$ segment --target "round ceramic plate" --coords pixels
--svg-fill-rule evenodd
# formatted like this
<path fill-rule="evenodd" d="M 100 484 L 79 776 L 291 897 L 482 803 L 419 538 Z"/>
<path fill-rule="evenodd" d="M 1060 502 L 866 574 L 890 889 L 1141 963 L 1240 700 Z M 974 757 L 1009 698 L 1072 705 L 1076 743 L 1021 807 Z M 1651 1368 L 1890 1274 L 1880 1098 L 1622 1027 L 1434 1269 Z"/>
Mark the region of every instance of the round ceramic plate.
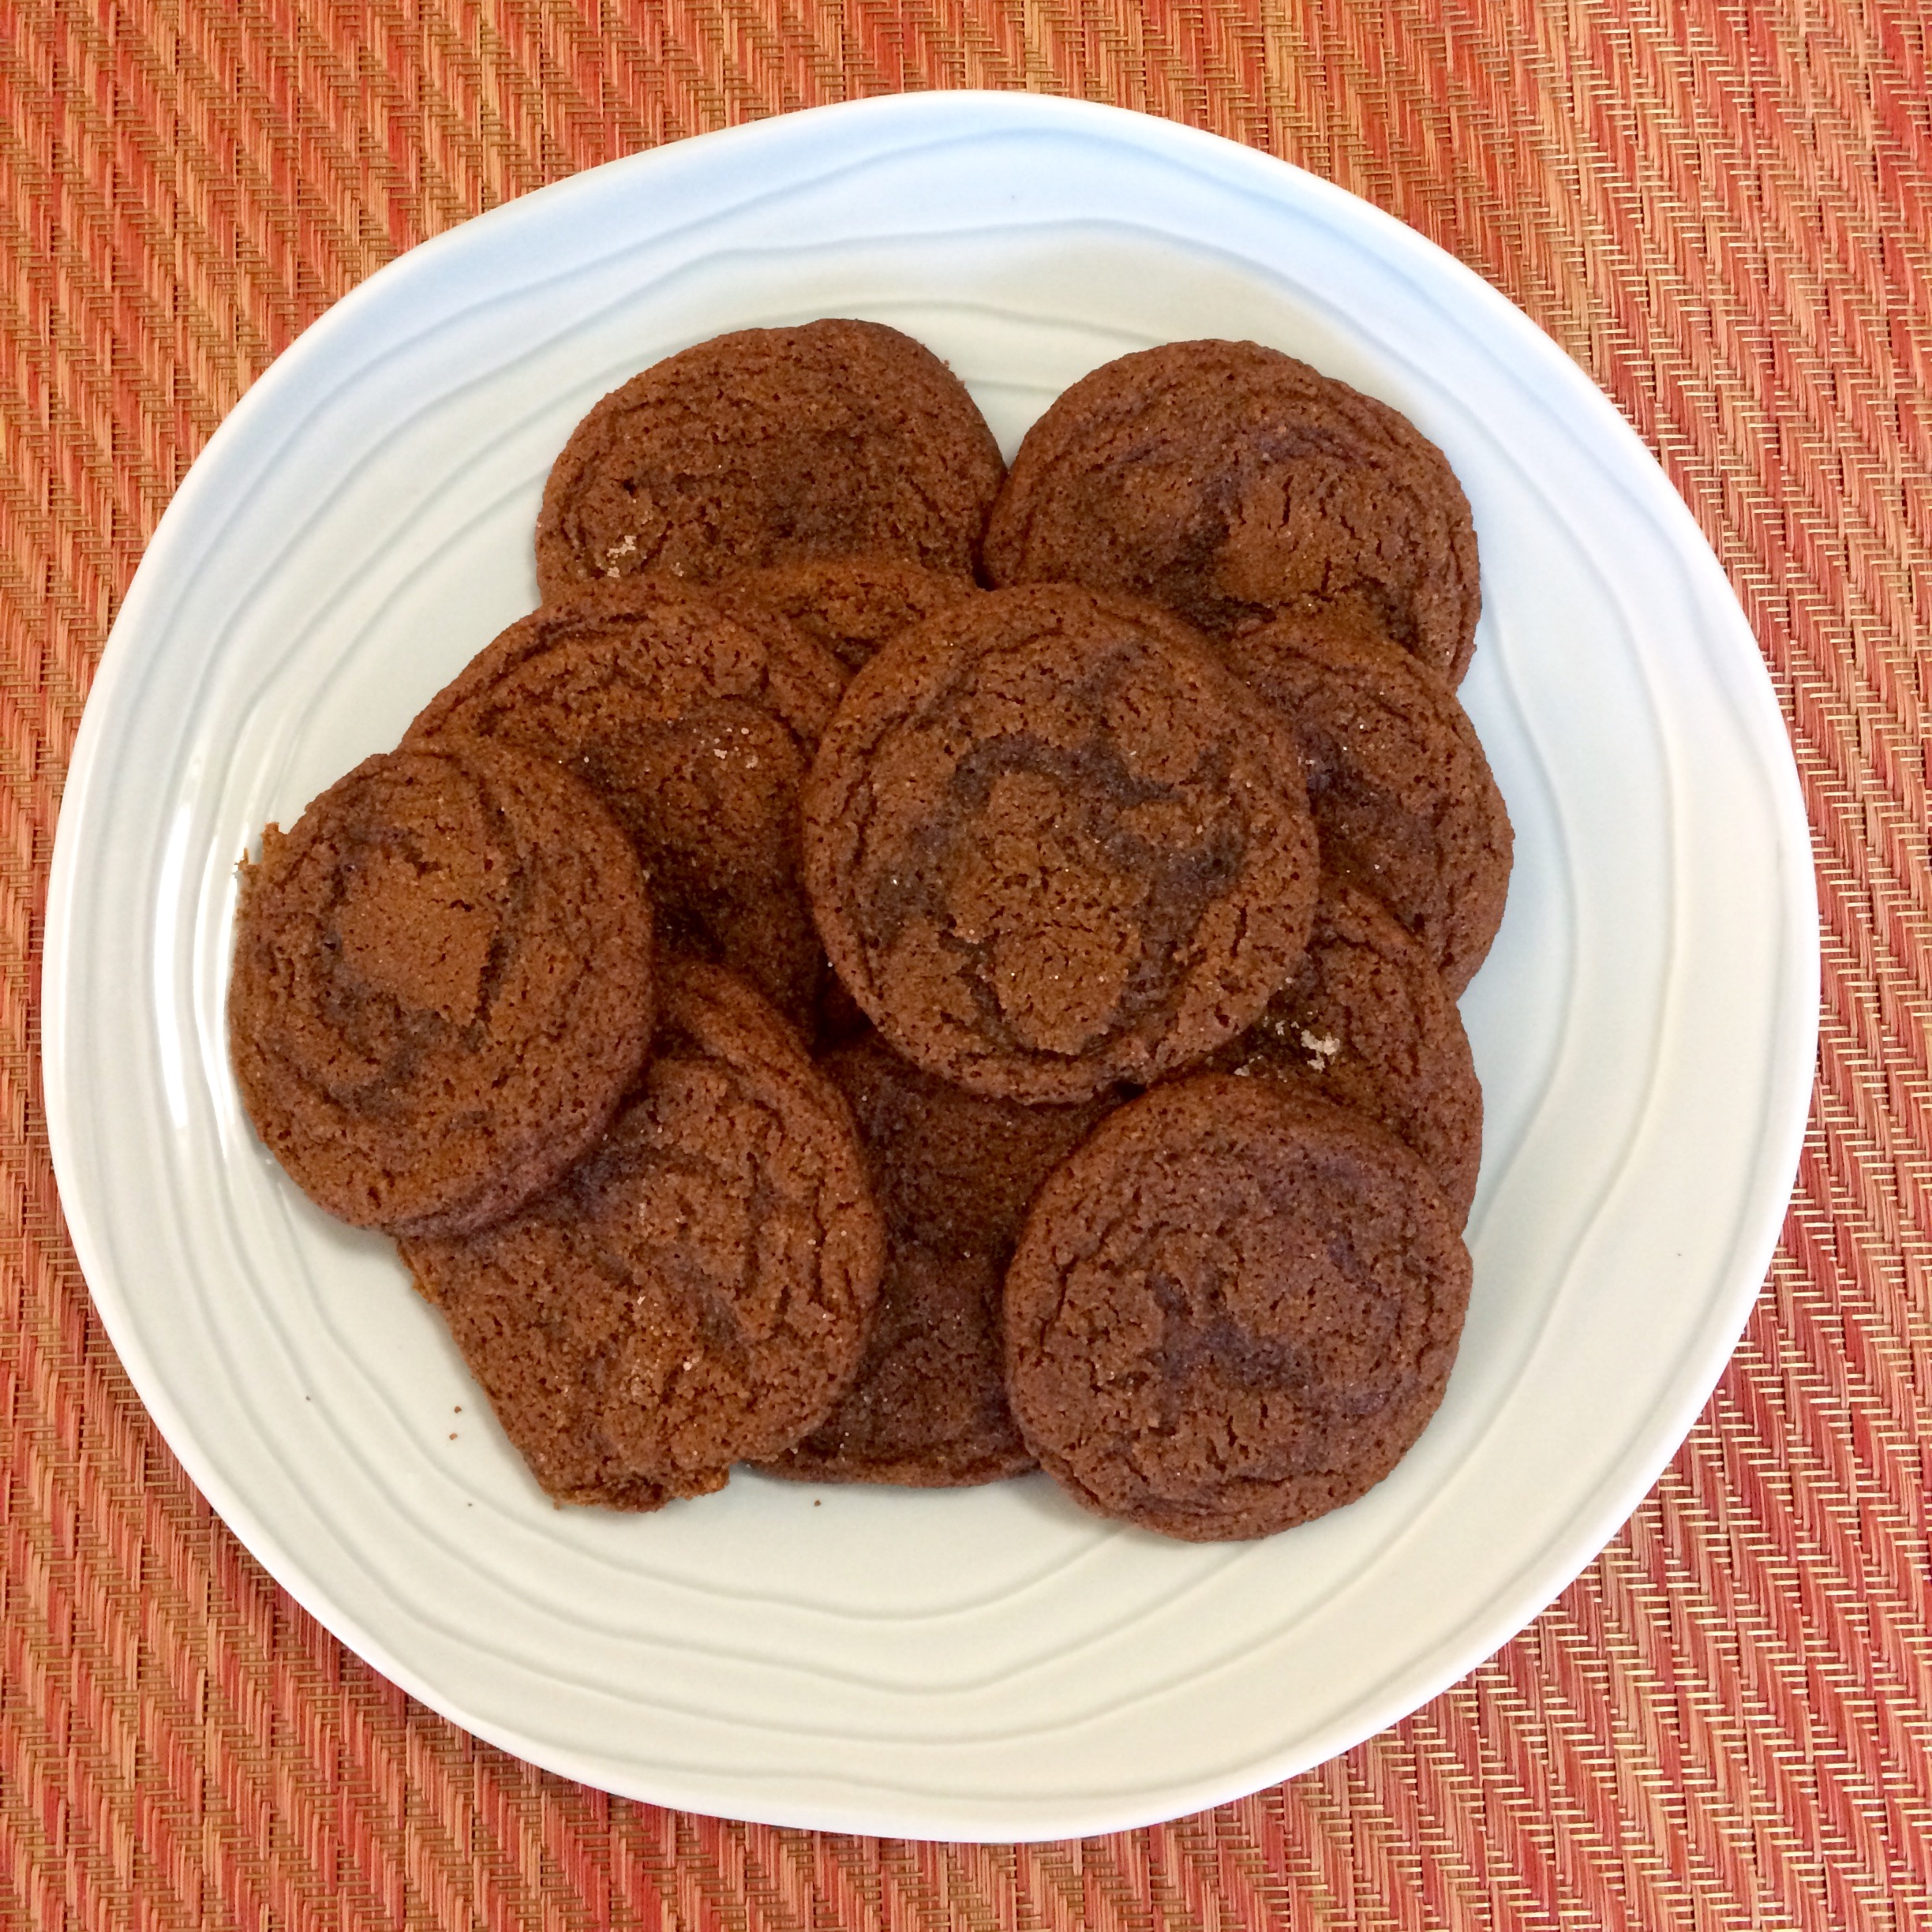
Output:
<path fill-rule="evenodd" d="M 886 1833 L 990 1840 L 1089 1833 L 1192 1811 L 1320 1762 L 1413 1709 L 1502 1644 L 1578 1574 L 1653 1481 L 1715 1383 L 1769 1261 L 1795 1165 L 1814 1050 L 1815 908 L 1805 816 L 1781 722 L 1754 638 L 1685 508 L 1616 411 L 1519 312 L 1416 234 L 1331 187 L 1242 148 L 1131 114 L 1021 95 L 938 95 L 862 103 L 694 140 L 588 173 L 486 215 L 395 262 L 336 307 L 266 374 L 214 437 L 164 518 L 114 628 L 86 714 L 59 824 L 46 950 L 46 1089 L 65 1209 L 98 1307 L 134 1383 L 195 1481 L 268 1571 L 348 1644 L 423 1701 L 516 1754 L 619 1793 L 737 1818 Z M 1355 1506 L 1256 1544 L 1187 1547 L 1085 1517 L 1039 1476 L 966 1493 L 814 1489 L 739 1476 L 723 1494 L 641 1518 L 552 1508 L 525 1473 L 388 1242 L 334 1224 L 295 1193 L 250 1133 L 229 1072 L 223 1015 L 238 856 L 367 753 L 392 745 L 415 710 L 534 594 L 530 535 L 547 466 L 589 405 L 642 365 L 717 331 L 827 316 L 875 317 L 929 343 L 966 380 L 1008 449 L 1052 397 L 1097 363 L 1163 340 L 1211 335 L 1271 343 L 1400 407 L 1447 451 L 1475 507 L 1486 597 L 1477 659 L 1464 690 L 1516 822 L 1517 862 L 1502 936 L 1463 1004 L 1488 1103 L 1470 1318 L 1445 1406 L 1397 1473 Z"/>

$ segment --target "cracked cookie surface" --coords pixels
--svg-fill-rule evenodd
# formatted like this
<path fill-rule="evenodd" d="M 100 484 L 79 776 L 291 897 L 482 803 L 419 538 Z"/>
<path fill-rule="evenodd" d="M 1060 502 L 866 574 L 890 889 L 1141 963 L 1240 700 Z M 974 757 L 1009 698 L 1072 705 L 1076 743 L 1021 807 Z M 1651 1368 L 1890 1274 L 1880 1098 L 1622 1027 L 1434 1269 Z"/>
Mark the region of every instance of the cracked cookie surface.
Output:
<path fill-rule="evenodd" d="M 1233 635 L 1287 609 L 1310 605 L 1360 608 L 1452 683 L 1460 680 L 1473 652 L 1481 596 L 1474 530 L 1467 500 L 1443 454 L 1396 410 L 1282 353 L 1252 343 L 1208 340 L 1172 343 L 1118 358 L 1076 383 L 1052 404 L 1023 440 L 987 528 L 984 567 L 994 584 L 1057 579 L 1132 593 L 1167 605 L 1213 636 Z"/>
<path fill-rule="evenodd" d="M 875 323 L 829 318 L 795 328 L 739 331 L 699 343 L 650 367 L 604 398 L 578 425 L 549 474 L 535 534 L 538 583 L 546 600 L 585 582 L 648 572 L 701 582 L 782 561 L 880 552 L 972 581 L 987 515 L 1005 472 L 998 444 L 964 387 L 937 356 L 903 332 Z"/>
<path fill-rule="evenodd" d="M 1425 952 L 1373 898 L 1331 874 L 1324 874 L 1306 955 L 1294 979 L 1271 999 L 1258 1022 L 1208 1063 L 1215 1071 L 1290 1080 L 1310 1094 L 1354 1109 L 1387 1129 L 1422 1159 L 1442 1190 L 1458 1226 L 1466 1222 L 1476 1190 L 1481 1154 L 1482 1095 L 1468 1039 L 1458 1009 Z"/>
<path fill-rule="evenodd" d="M 503 1224 L 466 1240 L 404 1242 L 403 1254 L 541 1485 L 558 1500 L 639 1510 L 721 1488 L 734 1462 L 773 1458 L 822 1420 L 856 1372 L 884 1260 L 883 1233 L 847 1106 L 771 1007 L 734 975 L 698 962 L 666 961 L 660 1036 L 638 1089 L 597 1151 L 560 1185 Z"/>
<path fill-rule="evenodd" d="M 1503 918 L 1513 859 L 1513 828 L 1478 736 L 1454 691 L 1371 623 L 1332 614 L 1289 616 L 1225 644 L 1226 661 L 1294 728 L 1306 770 L 1309 801 L 1320 837 L 1324 870 L 1370 893 L 1425 946 L 1452 995 L 1460 996 L 1486 956 Z"/>
<path fill-rule="evenodd" d="M 1006 1279 L 1005 1316 L 1009 1388 L 1017 1421 L 1044 1469 L 1084 1507 L 1169 1535 L 1197 1541 L 1267 1536 L 1354 1500 L 1382 1479 L 1417 1439 L 1440 1401 L 1459 1338 L 1470 1289 L 1470 1262 L 1445 1204 L 1417 1156 L 1372 1122 L 1278 1084 L 1208 1073 L 1158 1087 L 1110 1117 L 1040 1189 Z"/>
<path fill-rule="evenodd" d="M 1319 863 L 1293 733 L 1187 627 L 1151 606 L 1068 586 L 1041 585 L 985 594 L 945 610 L 891 642 L 855 679 L 824 738 L 806 790 L 805 874 L 822 934 L 840 979 L 891 1044 L 915 1062 L 979 1094 L 1036 1103 L 1073 1103 L 1121 1080 L 1144 1083 L 1212 1050 L 1249 1025 L 1299 961 L 1312 912 Z"/>
<path fill-rule="evenodd" d="M 949 605 L 976 593 L 971 582 L 899 559 L 870 553 L 775 564 L 728 579 L 730 594 L 749 596 L 774 611 L 824 646 L 851 672 L 861 668 L 885 642 Z"/>
<path fill-rule="evenodd" d="M 859 1378 L 824 1423 L 769 1470 L 790 1478 L 960 1487 L 1016 1475 L 1035 1466 L 1010 1414 L 1005 1390 L 1001 1340 L 1002 1282 L 1028 1207 L 1043 1179 L 1118 1102 L 1111 1093 L 1073 1107 L 1032 1107 L 975 1096 L 912 1065 L 871 1034 L 819 1061 L 851 1103 L 887 1233 L 886 1279 Z"/>
<path fill-rule="evenodd" d="M 668 944 L 745 971 L 796 1024 L 807 1024 L 823 973 L 823 957 L 799 874 L 801 784 L 848 676 L 830 654 L 773 613 L 694 589 L 646 580 L 589 587 L 511 624 L 425 708 L 410 727 L 405 743 L 436 743 L 470 736 L 515 745 L 566 765 L 597 792 L 630 836 L 649 873 L 663 938 Z"/>
<path fill-rule="evenodd" d="M 313 800 L 288 832 L 268 827 L 259 863 L 243 865 L 229 999 L 230 1052 L 242 1096 L 262 1139 L 309 1196 L 344 1221 L 401 1232 L 451 1232 L 485 1226 L 549 1184 L 601 1136 L 646 1054 L 654 1009 L 650 903 L 639 864 L 620 830 L 586 786 L 546 762 L 485 745 L 408 750 L 373 756 Z"/>

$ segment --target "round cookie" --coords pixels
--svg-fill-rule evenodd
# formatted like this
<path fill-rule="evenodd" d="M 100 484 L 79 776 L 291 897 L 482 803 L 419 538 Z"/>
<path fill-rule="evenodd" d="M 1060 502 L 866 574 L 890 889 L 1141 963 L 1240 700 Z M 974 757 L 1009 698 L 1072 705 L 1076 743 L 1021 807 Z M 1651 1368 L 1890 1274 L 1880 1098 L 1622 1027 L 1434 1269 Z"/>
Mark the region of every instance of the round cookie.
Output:
<path fill-rule="evenodd" d="M 1274 997 L 1254 1027 L 1209 1061 L 1213 1071 L 1287 1080 L 1310 1094 L 1354 1109 L 1388 1129 L 1421 1157 L 1439 1185 L 1458 1226 L 1466 1222 L 1476 1189 L 1481 1153 L 1482 1095 L 1467 1036 L 1455 1005 L 1424 951 L 1372 897 L 1332 876 L 1324 877 L 1305 958 L 1293 980 Z"/>
<path fill-rule="evenodd" d="M 703 342 L 649 368 L 603 399 L 578 425 L 549 474 L 535 534 L 538 584 L 547 601 L 584 582 L 650 571 L 701 582 L 784 560 L 878 551 L 969 580 L 975 570 L 987 516 L 1005 471 L 996 442 L 964 387 L 930 350 L 897 330 L 871 322 L 829 319 L 795 328 L 746 330 Z"/>
<path fill-rule="evenodd" d="M 888 645 L 855 678 L 822 741 L 805 794 L 805 874 L 822 934 L 840 979 L 891 1044 L 919 1065 L 986 1096 L 1037 1103 L 1076 1103 L 1118 1081 L 1143 1083 L 1210 1052 L 1249 1025 L 1299 962 L 1312 911 L 1319 866 L 1292 729 L 1228 672 L 1204 641 L 1154 607 L 1068 586 L 1041 585 L 985 594 L 946 609 Z"/>
<path fill-rule="evenodd" d="M 268 826 L 259 863 L 243 864 L 228 1005 L 231 1060 L 245 1107 L 263 1140 L 305 1193 L 343 1220 L 403 1234 L 456 1233 L 487 1226 L 549 1185 L 601 1136 L 645 1057 L 654 1017 L 652 915 L 642 870 L 621 832 L 588 788 L 556 766 L 493 746 L 405 750 L 369 758 L 313 800 L 288 832 Z"/>
<path fill-rule="evenodd" d="M 1039 1190 L 1006 1279 L 1005 1336 L 1009 1393 L 1017 1420 L 1043 1467 L 1084 1507 L 1177 1537 L 1205 1541 L 1268 1535 L 1354 1500 L 1382 1479 L 1415 1440 L 1440 1402 L 1461 1335 L 1471 1267 L 1448 1210 L 1417 1157 L 1374 1124 L 1277 1083 L 1208 1074 L 1160 1086 L 1110 1116 Z"/>
<path fill-rule="evenodd" d="M 540 1484 L 558 1500 L 642 1510 L 722 1487 L 733 1462 L 774 1458 L 820 1421 L 856 1372 L 883 1265 L 884 1237 L 846 1105 L 770 1006 L 734 975 L 698 962 L 665 961 L 660 1036 L 639 1088 L 600 1148 L 564 1181 L 511 1220 L 467 1240 L 406 1241 L 402 1253 Z"/>
<path fill-rule="evenodd" d="M 1459 682 L 1473 653 L 1481 595 L 1473 526 L 1466 496 L 1443 454 L 1396 410 L 1278 351 L 1247 342 L 1197 341 L 1168 344 L 1106 364 L 1061 394 L 1024 437 L 987 529 L 983 563 L 993 583 L 1058 579 L 1132 593 L 1168 605 L 1212 636 L 1229 636 L 1289 608 L 1340 605 L 1363 610 L 1452 683 Z"/>
<path fill-rule="evenodd" d="M 859 669 L 886 642 L 948 605 L 975 593 L 969 582 L 894 558 L 870 554 L 792 562 L 753 571 L 728 580 L 729 590 L 755 597 L 824 646 L 849 670 Z"/>
<path fill-rule="evenodd" d="M 1287 616 L 1226 644 L 1226 661 L 1294 726 L 1306 769 L 1310 805 L 1320 835 L 1323 868 L 1376 897 L 1428 950 L 1453 997 L 1460 995 L 1486 956 L 1503 917 L 1512 859 L 1514 833 L 1475 728 L 1449 687 L 1370 625 L 1328 615 Z"/>
<path fill-rule="evenodd" d="M 799 875 L 799 796 L 820 734 L 835 710 L 847 673 L 823 649 L 763 608 L 665 582 L 638 580 L 587 587 L 511 625 L 425 709 L 409 729 L 406 744 L 474 737 L 512 744 L 566 764 L 592 784 L 630 835 L 647 869 L 665 941 L 743 970 L 796 1024 L 809 1024 L 824 960 Z"/>
<path fill-rule="evenodd" d="M 769 1470 L 794 1479 L 956 1487 L 998 1480 L 1034 1467 L 1007 1406 L 1001 1353 L 1001 1283 L 1028 1206 L 1042 1180 L 1118 1102 L 1111 1094 L 1073 1107 L 1033 1108 L 975 1096 L 918 1069 L 871 1035 L 820 1061 L 852 1105 L 888 1235 L 887 1270 L 859 1376 L 826 1422 Z"/>

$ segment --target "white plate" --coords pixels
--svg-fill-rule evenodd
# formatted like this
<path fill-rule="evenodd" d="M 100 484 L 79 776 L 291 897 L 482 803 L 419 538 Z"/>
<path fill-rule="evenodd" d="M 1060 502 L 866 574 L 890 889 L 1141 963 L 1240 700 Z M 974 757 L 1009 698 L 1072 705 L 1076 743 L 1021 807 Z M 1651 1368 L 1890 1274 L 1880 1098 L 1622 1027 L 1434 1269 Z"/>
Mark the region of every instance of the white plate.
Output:
<path fill-rule="evenodd" d="M 221 426 L 165 516 L 117 623 L 82 725 L 54 860 L 45 978 L 47 1099 L 67 1219 L 99 1310 L 133 1381 L 194 1480 L 268 1570 L 350 1646 L 425 1702 L 525 1758 L 622 1794 L 743 1818 L 886 1833 L 993 1840 L 1090 1833 L 1192 1811 L 1315 1764 L 1412 1710 L 1509 1638 L 1578 1573 L 1653 1482 L 1717 1381 L 1769 1259 L 1794 1170 L 1810 1088 L 1817 988 L 1815 907 L 1806 822 L 1781 721 L 1753 638 L 1690 515 L 1616 411 L 1518 311 L 1416 234 L 1331 187 L 1252 152 L 1148 118 L 1024 95 L 933 95 L 838 107 L 688 141 L 588 173 L 476 220 L 384 268 L 303 336 Z M 237 856 L 404 723 L 497 628 L 534 604 L 530 536 L 546 467 L 580 413 L 632 370 L 713 332 L 830 314 L 878 318 L 929 343 L 968 381 L 1007 447 L 1055 393 L 1099 361 L 1162 340 L 1208 334 L 1271 342 L 1400 406 L 1447 450 L 1475 506 L 1487 605 L 1466 692 L 1517 825 L 1517 862 L 1503 934 L 1465 1004 L 1489 1112 L 1470 1325 L 1444 1408 L 1397 1473 L 1354 1507 L 1257 1545 L 1184 1547 L 1084 1517 L 1039 1477 L 960 1495 L 813 1489 L 737 1477 L 724 1495 L 639 1518 L 552 1509 L 526 1475 L 386 1242 L 332 1225 L 286 1184 L 244 1121 L 227 1066 L 223 1013 Z"/>

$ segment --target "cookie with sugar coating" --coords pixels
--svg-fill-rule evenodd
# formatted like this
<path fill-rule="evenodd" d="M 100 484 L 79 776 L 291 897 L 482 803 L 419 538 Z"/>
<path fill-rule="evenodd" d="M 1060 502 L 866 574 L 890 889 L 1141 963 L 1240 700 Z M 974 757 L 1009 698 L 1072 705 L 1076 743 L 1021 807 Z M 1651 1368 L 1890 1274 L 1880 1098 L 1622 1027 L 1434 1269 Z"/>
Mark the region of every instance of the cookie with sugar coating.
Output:
<path fill-rule="evenodd" d="M 1426 953 L 1373 898 L 1330 874 L 1324 876 L 1307 953 L 1294 977 L 1271 999 L 1256 1024 L 1207 1062 L 1211 1070 L 1290 1081 L 1310 1094 L 1357 1110 L 1387 1129 L 1423 1158 L 1460 1225 L 1466 1222 L 1477 1187 L 1481 1155 L 1482 1095 L 1470 1043 L 1458 1009 Z"/>
<path fill-rule="evenodd" d="M 1460 996 L 1488 953 L 1503 916 L 1513 859 L 1513 827 L 1479 738 L 1456 695 L 1441 679 L 1369 623 L 1332 612 L 1290 614 L 1225 644 L 1226 661 L 1293 727 L 1304 762 L 1325 873 L 1342 878 L 1378 899 L 1428 952 L 1452 995 Z"/>
<path fill-rule="evenodd" d="M 851 1102 L 886 1226 L 889 1252 L 884 1284 L 859 1376 L 828 1419 L 769 1471 L 796 1480 L 877 1481 L 929 1487 L 971 1485 L 1016 1474 L 1035 1466 L 1007 1406 L 1001 1350 L 1001 1284 L 1028 1204 L 1043 1178 L 1118 1101 L 1111 1092 L 1071 1107 L 1033 1107 L 975 1096 L 909 1064 L 871 1033 L 819 1062 Z"/>
<path fill-rule="evenodd" d="M 425 1297 L 439 1308 L 507 1432 L 542 1486 L 559 1500 L 638 1510 L 721 1488 L 734 1462 L 777 1457 L 822 1420 L 856 1373 L 884 1264 L 884 1235 L 847 1106 L 771 1006 L 735 975 L 698 962 L 666 960 L 661 1035 L 637 1091 L 597 1151 L 560 1185 L 508 1221 L 469 1239 L 406 1241 L 402 1252 Z"/>
<path fill-rule="evenodd" d="M 548 478 L 535 537 L 538 585 L 546 601 L 587 582 L 650 573 L 702 582 L 773 564 L 869 552 L 885 553 L 971 582 L 975 572 L 986 520 L 1005 470 L 995 440 L 965 388 L 932 351 L 901 331 L 874 322 L 828 318 L 794 328 L 737 331 L 699 343 L 648 368 L 600 401 L 575 428 Z"/>
<path fill-rule="evenodd" d="M 316 1203 L 344 1220 L 402 1234 L 455 1233 L 488 1226 L 552 1182 L 601 1136 L 643 1060 L 651 1036 L 655 997 L 651 904 L 640 866 L 621 831 L 589 788 L 549 762 L 489 744 L 408 748 L 369 758 L 313 800 L 286 833 L 268 826 L 259 862 L 243 864 L 228 1010 L 232 1064 L 251 1121 L 286 1171 Z"/>
<path fill-rule="evenodd" d="M 1024 438 L 987 527 L 984 565 L 994 584 L 1057 579 L 1130 593 L 1164 604 L 1215 637 L 1230 636 L 1293 608 L 1350 608 L 1368 616 L 1454 685 L 1471 660 L 1481 602 L 1476 540 L 1469 503 L 1444 455 L 1396 410 L 1278 350 L 1250 342 L 1204 340 L 1170 343 L 1114 360 L 1073 384 L 1053 403 Z"/>
<path fill-rule="evenodd" d="M 1118 1081 L 1144 1083 L 1209 1053 L 1250 1024 L 1300 960 L 1315 902 L 1318 859 L 1293 731 L 1231 674 L 1206 641 L 1155 607 L 1069 586 L 1038 585 L 983 595 L 949 608 L 892 642 L 855 678 L 822 743 L 805 793 L 805 876 L 821 933 L 839 978 L 893 1046 L 921 1066 L 984 1096 L 1042 1104 L 1081 1101 Z"/>
<path fill-rule="evenodd" d="M 825 965 L 800 880 L 799 818 L 803 781 L 847 680 L 844 668 L 821 646 L 764 606 L 657 578 L 589 586 L 511 624 L 427 706 L 410 727 L 405 743 L 441 743 L 471 737 L 513 745 L 565 765 L 594 788 L 628 833 L 648 871 L 665 943 L 743 970 L 798 1025 L 809 1025 Z"/>
<path fill-rule="evenodd" d="M 1353 1501 L 1383 1479 L 1414 1443 L 1440 1402 L 1462 1333 L 1471 1266 L 1449 1210 L 1417 1156 L 1372 1122 L 1276 1083 L 1208 1073 L 1163 1084 L 1110 1116 L 1040 1189 L 1006 1278 L 1005 1316 L 1008 1387 L 1017 1421 L 1043 1467 L 1083 1507 L 1185 1541 L 1241 1539 L 1271 1534 Z"/>

